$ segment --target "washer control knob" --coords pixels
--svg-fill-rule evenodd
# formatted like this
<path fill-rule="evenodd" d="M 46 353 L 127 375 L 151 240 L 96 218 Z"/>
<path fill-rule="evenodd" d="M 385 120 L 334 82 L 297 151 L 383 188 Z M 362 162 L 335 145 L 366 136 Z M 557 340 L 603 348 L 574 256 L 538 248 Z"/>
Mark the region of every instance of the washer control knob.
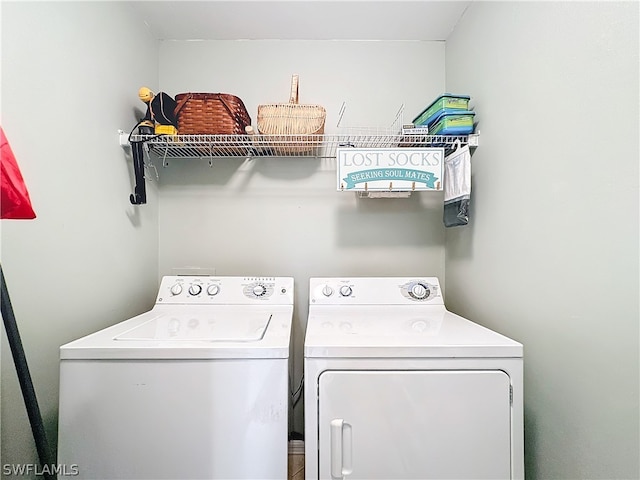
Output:
<path fill-rule="evenodd" d="M 266 287 L 265 286 L 261 284 L 258 284 L 253 287 L 252 292 L 255 296 L 259 297 L 265 295 L 266 291 Z"/>
<path fill-rule="evenodd" d="M 188 290 L 191 295 L 195 296 L 201 293 L 202 291 L 202 286 L 199 284 L 193 284 L 191 285 L 190 285 Z"/>
<path fill-rule="evenodd" d="M 347 285 L 344 285 L 340 287 L 340 292 L 341 296 L 346 297 L 350 296 L 352 293 L 352 287 Z"/>
<path fill-rule="evenodd" d="M 215 284 L 212 284 L 207 287 L 207 294 L 211 296 L 217 295 L 219 293 L 220 289 L 220 287 L 219 286 Z"/>
<path fill-rule="evenodd" d="M 175 283 L 170 289 L 170 293 L 174 296 L 178 295 L 181 293 L 182 293 L 183 288 L 181 284 L 179 283 Z"/>
<path fill-rule="evenodd" d="M 322 294 L 326 297 L 330 297 L 333 293 L 333 289 L 331 286 L 327 285 L 325 285 L 322 290 Z"/>
<path fill-rule="evenodd" d="M 428 287 L 424 284 L 420 283 L 415 283 L 411 288 L 410 292 L 411 296 L 417 299 L 422 300 L 426 299 L 430 295 L 430 291 Z"/>

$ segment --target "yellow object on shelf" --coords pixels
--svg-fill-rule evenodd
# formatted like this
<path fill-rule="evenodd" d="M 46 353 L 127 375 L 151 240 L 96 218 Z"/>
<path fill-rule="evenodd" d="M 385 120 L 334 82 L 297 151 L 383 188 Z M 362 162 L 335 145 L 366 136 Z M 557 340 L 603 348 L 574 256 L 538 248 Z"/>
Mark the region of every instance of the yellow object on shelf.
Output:
<path fill-rule="evenodd" d="M 158 135 L 164 134 L 171 135 L 177 135 L 178 131 L 174 126 L 170 125 L 166 125 L 156 124 L 155 127 L 155 134 Z"/>

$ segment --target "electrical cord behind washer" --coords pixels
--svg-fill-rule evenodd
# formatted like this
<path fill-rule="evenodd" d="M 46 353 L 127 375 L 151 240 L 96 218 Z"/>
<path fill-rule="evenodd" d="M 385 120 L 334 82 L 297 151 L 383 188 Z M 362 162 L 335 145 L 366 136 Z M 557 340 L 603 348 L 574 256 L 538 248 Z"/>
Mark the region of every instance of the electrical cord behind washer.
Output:
<path fill-rule="evenodd" d="M 301 378 L 299 385 L 295 392 L 291 392 L 292 400 L 292 404 L 294 408 L 302 397 L 302 392 L 304 384 L 304 374 Z"/>

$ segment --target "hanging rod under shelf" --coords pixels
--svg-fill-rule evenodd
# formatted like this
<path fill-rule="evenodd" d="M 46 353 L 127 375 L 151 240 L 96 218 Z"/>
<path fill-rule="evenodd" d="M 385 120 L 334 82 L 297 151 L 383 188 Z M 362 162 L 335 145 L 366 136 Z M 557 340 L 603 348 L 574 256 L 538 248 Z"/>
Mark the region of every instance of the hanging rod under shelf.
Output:
<path fill-rule="evenodd" d="M 471 147 L 477 147 L 479 134 L 461 135 L 405 135 L 401 134 L 385 135 L 344 134 L 304 135 L 255 135 L 131 135 L 131 143 L 143 142 L 150 154 L 160 159 L 177 158 L 226 158 L 241 157 L 245 158 L 268 157 L 300 157 L 335 158 L 337 147 L 374 148 L 423 147 L 451 147 L 457 142 L 463 145 L 467 144 Z"/>

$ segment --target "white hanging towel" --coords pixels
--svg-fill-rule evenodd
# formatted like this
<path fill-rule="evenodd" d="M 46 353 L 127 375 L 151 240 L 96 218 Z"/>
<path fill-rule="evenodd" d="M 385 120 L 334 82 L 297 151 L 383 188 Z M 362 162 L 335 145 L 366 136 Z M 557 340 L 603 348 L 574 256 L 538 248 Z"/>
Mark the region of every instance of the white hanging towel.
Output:
<path fill-rule="evenodd" d="M 444 211 L 443 220 L 446 227 L 450 227 L 464 225 L 468 224 L 469 218 L 469 207 L 471 191 L 471 156 L 468 144 L 461 147 L 459 142 L 456 142 L 457 148 L 445 158 L 444 165 L 443 185 L 444 195 Z"/>

